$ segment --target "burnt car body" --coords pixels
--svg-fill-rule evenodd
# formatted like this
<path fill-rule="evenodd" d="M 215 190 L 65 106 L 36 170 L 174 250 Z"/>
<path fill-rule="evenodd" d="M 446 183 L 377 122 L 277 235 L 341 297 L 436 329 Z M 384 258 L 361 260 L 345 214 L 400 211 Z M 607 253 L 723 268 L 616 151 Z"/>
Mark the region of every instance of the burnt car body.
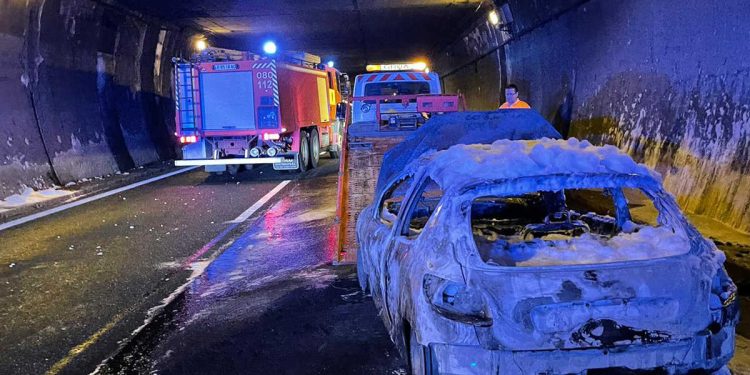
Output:
<path fill-rule="evenodd" d="M 544 139 L 536 141 L 497 141 L 490 145 L 457 145 L 443 151 L 427 152 L 378 185 L 375 201 L 360 214 L 357 224 L 359 281 L 363 289 L 369 290 L 391 337 L 408 359 L 413 374 L 530 374 L 609 373 L 616 370 L 658 369 L 671 373 L 724 371 L 734 352 L 734 338 L 738 315 L 735 286 L 723 269 L 724 255 L 686 220 L 671 195 L 664 191 L 658 175 L 612 146 L 594 147 L 585 141 Z"/>

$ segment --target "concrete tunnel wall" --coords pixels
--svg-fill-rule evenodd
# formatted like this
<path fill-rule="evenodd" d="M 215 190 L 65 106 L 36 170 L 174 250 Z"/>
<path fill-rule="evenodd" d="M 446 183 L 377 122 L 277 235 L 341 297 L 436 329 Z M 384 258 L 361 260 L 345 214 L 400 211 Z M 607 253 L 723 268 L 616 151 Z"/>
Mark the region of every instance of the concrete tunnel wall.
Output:
<path fill-rule="evenodd" d="M 739 0 L 716 3 L 697 0 L 676 0 L 654 1 L 562 0 L 543 2 L 509 0 L 513 20 L 508 33 L 492 26 L 484 18 L 477 21 L 466 33 L 433 59 L 448 92 L 462 91 L 472 109 L 495 109 L 501 88 L 507 81 L 519 85 L 522 97 L 556 126 L 564 135 L 588 139 L 597 144 L 614 144 L 661 173 L 666 187 L 687 212 L 706 215 L 741 230 L 750 231 L 750 67 L 747 58 L 750 54 L 750 18 L 750 3 Z"/>
<path fill-rule="evenodd" d="M 174 111 L 172 99 L 172 71 L 171 56 L 186 55 L 192 31 L 178 29 L 129 11 L 92 0 L 41 0 L 19 1 L 2 0 L 0 5 L 0 198 L 19 192 L 25 185 L 39 190 L 54 185 L 123 171 L 148 163 L 174 157 Z"/>

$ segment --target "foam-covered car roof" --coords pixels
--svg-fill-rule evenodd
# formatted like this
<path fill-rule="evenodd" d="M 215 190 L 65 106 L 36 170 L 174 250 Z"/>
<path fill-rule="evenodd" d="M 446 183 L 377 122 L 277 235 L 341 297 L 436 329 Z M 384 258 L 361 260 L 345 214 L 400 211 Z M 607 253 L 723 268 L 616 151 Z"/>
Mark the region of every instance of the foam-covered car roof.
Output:
<path fill-rule="evenodd" d="M 429 175 L 443 188 L 464 186 L 481 181 L 486 181 L 541 176 L 564 175 L 586 176 L 607 174 L 612 175 L 635 175 L 659 181 L 660 175 L 642 164 L 638 164 L 629 156 L 613 145 L 593 146 L 587 141 L 580 141 L 575 138 L 560 140 L 544 138 L 538 140 L 499 140 L 489 144 L 455 145 L 446 150 L 426 153 L 420 158 L 411 163 L 406 169 L 415 169 L 423 165 L 427 166 Z"/>
<path fill-rule="evenodd" d="M 511 109 L 504 110 L 481 112 L 455 112 L 433 117 L 403 141 L 385 153 L 379 175 L 376 191 L 381 192 L 389 180 L 405 169 L 408 164 L 429 150 L 444 150 L 454 145 L 461 144 L 488 144 L 500 139 L 518 140 L 548 138 L 560 138 L 560 134 L 539 113 L 532 109 Z"/>

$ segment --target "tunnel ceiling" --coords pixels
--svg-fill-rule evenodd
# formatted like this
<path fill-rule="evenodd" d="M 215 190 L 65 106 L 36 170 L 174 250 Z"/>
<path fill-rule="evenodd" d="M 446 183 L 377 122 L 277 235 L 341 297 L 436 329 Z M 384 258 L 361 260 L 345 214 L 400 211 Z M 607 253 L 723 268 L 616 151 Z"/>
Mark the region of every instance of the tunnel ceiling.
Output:
<path fill-rule="evenodd" d="M 310 1 L 280 0 L 275 1 L 261 0 L 114 0 L 124 7 L 183 26 L 193 27 L 204 31 L 211 43 L 219 47 L 259 51 L 263 41 L 272 37 L 283 50 L 302 50 L 319 55 L 326 60 L 333 59 L 341 70 L 352 73 L 361 72 L 368 63 L 389 62 L 428 57 L 452 41 L 479 15 L 489 10 L 492 1 L 470 0 L 314 0 Z"/>

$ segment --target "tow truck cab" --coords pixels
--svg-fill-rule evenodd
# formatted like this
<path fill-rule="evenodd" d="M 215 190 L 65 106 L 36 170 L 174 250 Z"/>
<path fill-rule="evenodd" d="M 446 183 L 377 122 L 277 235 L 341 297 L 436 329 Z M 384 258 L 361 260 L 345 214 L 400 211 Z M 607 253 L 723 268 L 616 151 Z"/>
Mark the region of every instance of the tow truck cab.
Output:
<path fill-rule="evenodd" d="M 421 112 L 426 112 L 420 96 L 435 95 L 443 94 L 439 76 L 435 73 L 409 69 L 414 64 L 395 64 L 393 65 L 377 65 L 374 72 L 358 75 L 355 79 L 352 102 L 352 124 L 362 123 L 376 124 L 378 128 L 407 129 L 414 129 L 420 126 L 426 120 Z M 435 102 L 433 97 L 431 104 L 444 104 Z"/>

